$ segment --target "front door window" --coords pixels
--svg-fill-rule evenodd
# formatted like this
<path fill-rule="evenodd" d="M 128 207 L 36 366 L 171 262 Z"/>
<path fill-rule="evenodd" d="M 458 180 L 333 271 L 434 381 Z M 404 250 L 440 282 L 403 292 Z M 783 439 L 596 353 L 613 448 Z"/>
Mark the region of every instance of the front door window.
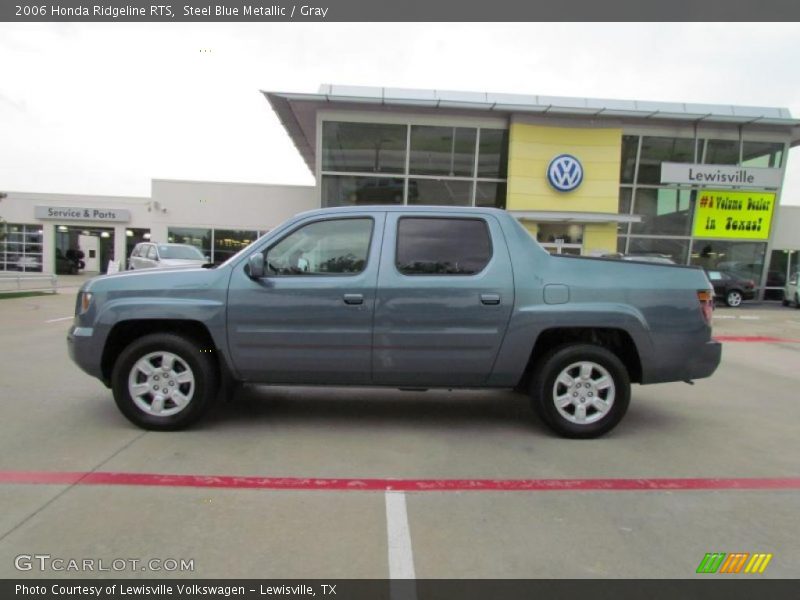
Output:
<path fill-rule="evenodd" d="M 265 260 L 269 274 L 282 276 L 347 274 L 352 275 L 362 272 L 366 265 L 372 230 L 372 220 L 367 218 L 355 218 L 321 221 L 311 223 L 290 234 L 268 250 Z"/>

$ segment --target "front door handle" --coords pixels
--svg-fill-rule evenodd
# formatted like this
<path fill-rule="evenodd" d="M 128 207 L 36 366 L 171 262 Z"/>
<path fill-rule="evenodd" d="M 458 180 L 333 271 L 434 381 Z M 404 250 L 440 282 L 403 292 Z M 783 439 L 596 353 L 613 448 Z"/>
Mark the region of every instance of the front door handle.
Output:
<path fill-rule="evenodd" d="M 345 304 L 352 305 L 359 305 L 363 304 L 364 299 L 362 294 L 344 294 L 343 299 Z"/>
<path fill-rule="evenodd" d="M 487 305 L 499 305 L 501 300 L 500 294 L 481 294 L 480 299 L 482 304 Z"/>

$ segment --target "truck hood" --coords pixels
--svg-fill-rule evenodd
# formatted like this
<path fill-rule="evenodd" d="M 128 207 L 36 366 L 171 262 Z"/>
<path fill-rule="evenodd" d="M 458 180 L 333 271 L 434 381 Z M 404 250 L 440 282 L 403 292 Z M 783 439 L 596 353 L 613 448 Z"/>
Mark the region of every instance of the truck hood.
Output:
<path fill-rule="evenodd" d="M 168 267 L 119 272 L 115 274 L 103 275 L 91 279 L 82 286 L 82 291 L 99 292 L 131 292 L 151 290 L 158 291 L 158 295 L 168 294 L 170 290 L 207 288 L 214 285 L 228 275 L 227 269 L 207 269 L 199 267 L 188 267 L 182 268 Z"/>

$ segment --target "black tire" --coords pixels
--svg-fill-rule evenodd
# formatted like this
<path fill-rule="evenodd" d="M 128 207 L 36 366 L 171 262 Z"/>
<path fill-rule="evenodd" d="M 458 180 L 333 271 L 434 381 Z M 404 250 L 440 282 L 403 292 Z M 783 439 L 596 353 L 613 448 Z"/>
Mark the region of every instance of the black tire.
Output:
<path fill-rule="evenodd" d="M 590 344 L 574 343 L 556 348 L 544 356 L 537 364 L 534 370 L 530 391 L 532 406 L 548 427 L 563 437 L 585 439 L 599 437 L 614 428 L 624 416 L 628 408 L 630 399 L 630 381 L 626 367 L 614 353 L 603 347 Z M 601 418 L 585 424 L 575 423 L 563 415 L 556 406 L 555 395 L 556 389 L 556 380 L 564 370 L 579 362 L 594 363 L 606 371 L 612 380 L 614 395 L 610 408 Z M 592 405 L 584 410 L 597 412 Z M 591 388 L 597 394 L 603 393 Z"/>
<path fill-rule="evenodd" d="M 122 414 L 136 425 L 147 430 L 171 431 L 185 428 L 195 422 L 208 412 L 217 398 L 218 384 L 217 366 L 213 352 L 203 352 L 205 345 L 187 337 L 171 333 L 158 333 L 144 336 L 134 341 L 121 352 L 115 363 L 112 374 L 112 388 L 115 401 Z M 130 394 L 128 383 L 132 369 L 137 362 L 149 354 L 159 352 L 168 352 L 175 355 L 188 366 L 194 379 L 191 389 L 192 395 L 185 407 L 175 414 L 164 416 L 153 415 L 140 408 Z"/>
<path fill-rule="evenodd" d="M 790 303 L 788 299 L 784 298 L 782 300 L 782 306 L 786 307 L 790 305 Z"/>
<path fill-rule="evenodd" d="M 736 289 L 732 289 L 734 290 L 730 290 L 726 293 L 725 300 L 726 305 L 730 307 L 736 307 L 740 306 L 743 300 L 743 295 L 741 291 Z"/>

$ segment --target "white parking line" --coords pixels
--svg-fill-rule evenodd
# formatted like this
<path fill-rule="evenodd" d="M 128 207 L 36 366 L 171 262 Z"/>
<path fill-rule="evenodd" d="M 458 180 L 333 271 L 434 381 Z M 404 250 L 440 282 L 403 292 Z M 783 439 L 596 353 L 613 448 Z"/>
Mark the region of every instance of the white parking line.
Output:
<path fill-rule="evenodd" d="M 716 320 L 719 319 L 733 319 L 738 318 L 734 315 L 716 315 L 712 318 Z"/>
<path fill-rule="evenodd" d="M 738 318 L 746 320 L 760 320 L 761 317 L 759 316 L 739 316 Z"/>
<path fill-rule="evenodd" d="M 415 573 L 405 497 L 405 493 L 388 491 L 385 494 L 385 502 L 387 523 L 389 579 L 415 579 Z"/>
<path fill-rule="evenodd" d="M 74 319 L 73 318 L 73 316 L 69 316 L 67 317 L 58 318 L 54 319 L 46 320 L 45 323 L 51 323 Z"/>

